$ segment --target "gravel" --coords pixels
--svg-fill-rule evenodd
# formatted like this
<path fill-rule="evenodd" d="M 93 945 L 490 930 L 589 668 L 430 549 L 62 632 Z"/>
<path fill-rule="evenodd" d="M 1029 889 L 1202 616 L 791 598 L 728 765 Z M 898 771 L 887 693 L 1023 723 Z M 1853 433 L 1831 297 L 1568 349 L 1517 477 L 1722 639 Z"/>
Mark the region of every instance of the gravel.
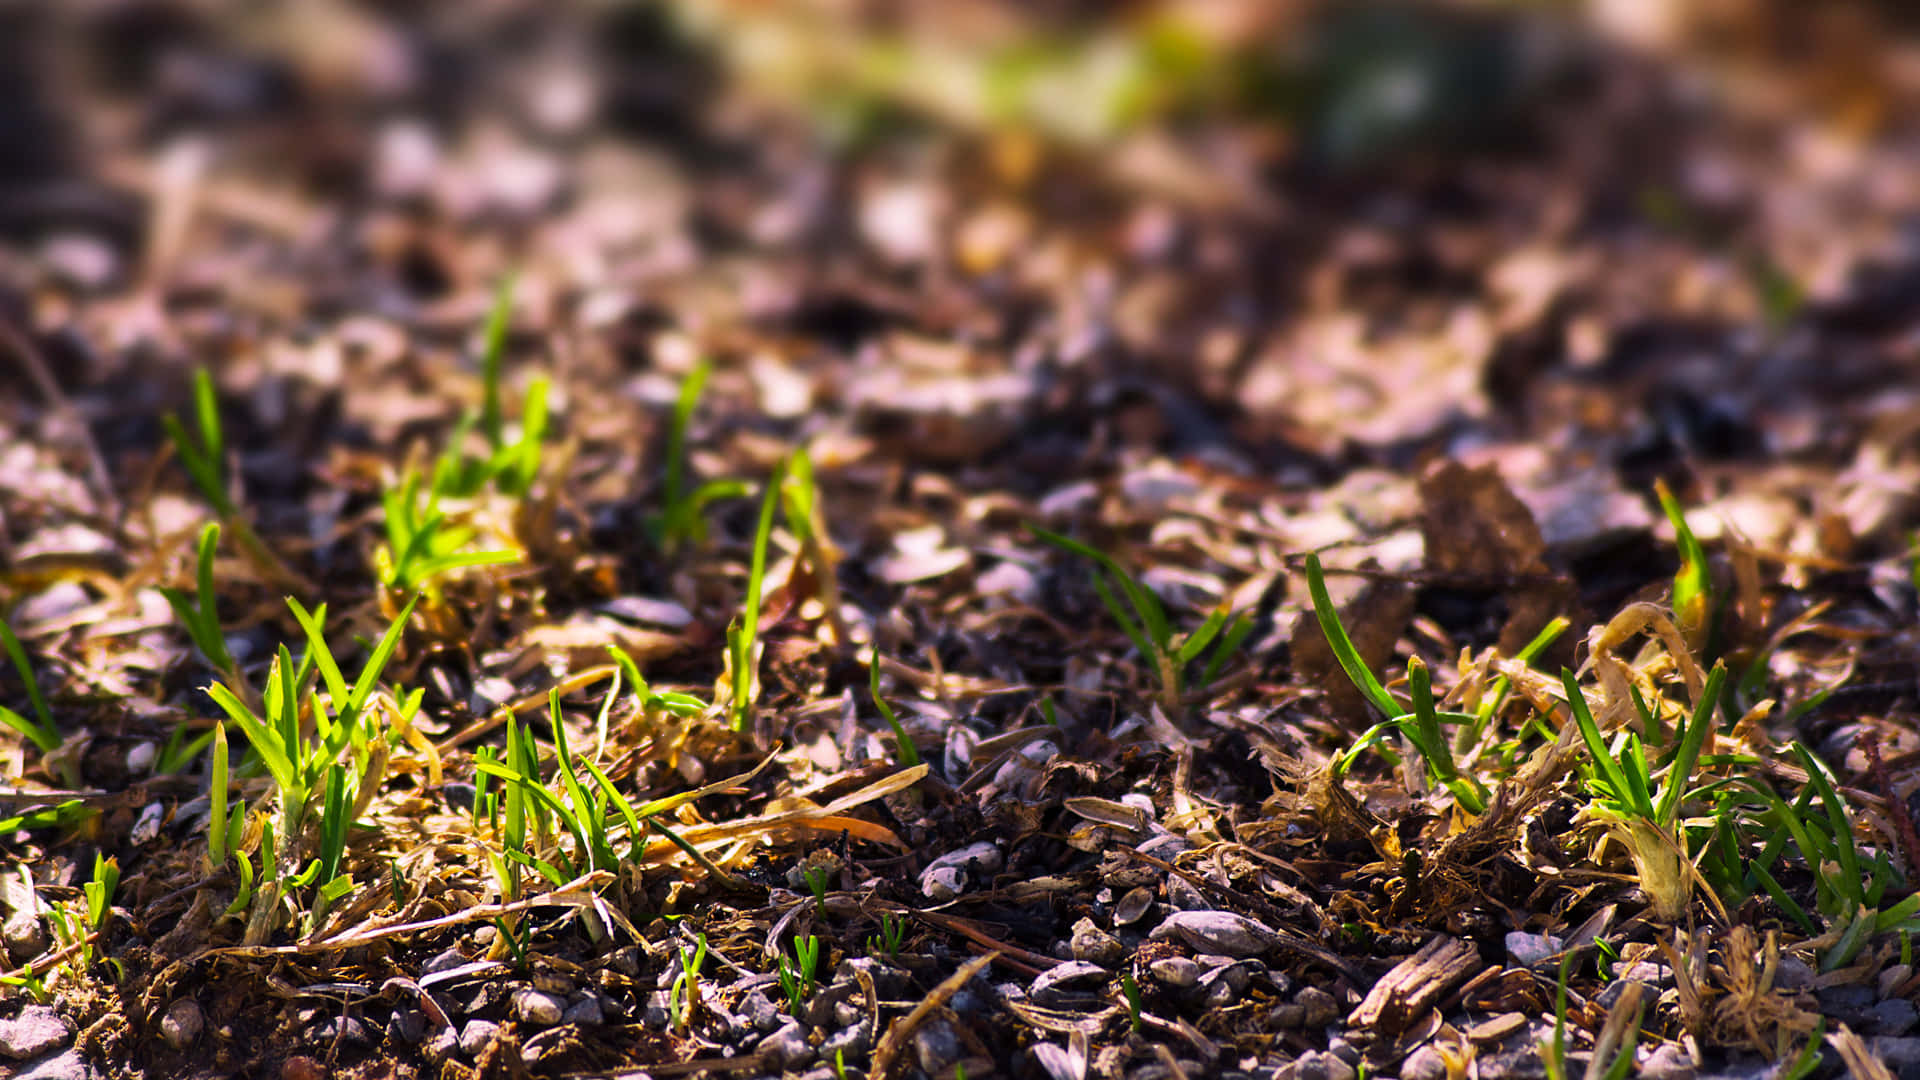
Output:
<path fill-rule="evenodd" d="M 14 1017 L 0 1021 L 0 1056 L 13 1060 L 23 1060 L 36 1057 L 69 1042 L 72 1036 L 72 1030 L 50 1005 L 29 1004 Z"/>

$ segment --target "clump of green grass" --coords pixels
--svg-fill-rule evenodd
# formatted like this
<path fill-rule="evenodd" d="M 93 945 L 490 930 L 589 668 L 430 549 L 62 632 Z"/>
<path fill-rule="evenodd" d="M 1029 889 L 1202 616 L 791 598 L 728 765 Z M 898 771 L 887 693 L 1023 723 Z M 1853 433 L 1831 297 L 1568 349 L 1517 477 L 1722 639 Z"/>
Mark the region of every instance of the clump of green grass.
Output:
<path fill-rule="evenodd" d="M 408 470 L 398 485 L 388 487 L 382 494 L 387 542 L 375 552 L 376 563 L 383 585 L 405 594 L 429 586 L 435 576 L 460 568 L 510 563 L 519 560 L 516 552 L 501 550 L 465 551 L 478 532 L 469 526 L 450 523 L 439 506 L 451 489 L 442 485 L 443 470 L 436 469 L 433 480 L 422 504 L 418 474 Z"/>
<path fill-rule="evenodd" d="M 1920 892 L 1888 905 L 1889 891 L 1906 885 L 1885 849 L 1864 853 L 1856 842 L 1852 814 L 1823 761 L 1797 741 L 1791 748 L 1808 774 L 1808 783 L 1790 804 L 1759 778 L 1746 778 L 1746 786 L 1764 801 L 1764 808 L 1754 815 L 1754 825 L 1771 835 L 1761 852 L 1744 865 L 1756 883 L 1811 937 L 1823 936 L 1813 917 L 1782 888 L 1770 869 L 1790 838 L 1815 878 L 1815 910 L 1838 936 L 1820 957 L 1822 970 L 1831 971 L 1849 964 L 1875 937 L 1888 932 L 1920 932 Z"/>
<path fill-rule="evenodd" d="M 669 995 L 669 1012 L 673 1029 L 685 1033 L 700 1002 L 699 976 L 708 951 L 707 935 L 701 932 L 697 937 L 697 946 L 692 949 L 682 946 L 677 950 L 681 970 L 674 980 Z"/>
<path fill-rule="evenodd" d="M 1589 755 L 1586 768 L 1586 785 L 1592 799 L 1582 814 L 1600 823 L 1627 849 L 1654 917 L 1666 922 L 1682 921 L 1699 875 L 1689 856 L 1686 833 L 1679 828 L 1685 802 L 1704 791 L 1695 781 L 1694 770 L 1713 725 L 1726 674 L 1725 665 L 1715 664 L 1691 716 L 1678 731 L 1663 779 L 1656 781 L 1639 734 L 1622 730 L 1609 745 L 1602 737 L 1572 672 L 1562 672 L 1567 701 Z"/>
<path fill-rule="evenodd" d="M 489 854 L 504 896 L 521 896 L 520 870 L 524 867 L 556 888 L 593 871 L 617 872 L 643 859 L 649 833 L 664 837 L 722 883 L 734 879 L 662 820 L 667 813 L 688 802 L 742 783 L 754 774 L 736 776 L 689 791 L 634 805 L 590 756 L 575 752 L 568 741 L 556 689 L 549 696 L 549 717 L 554 739 L 553 776 L 547 778 L 531 729 L 508 717 L 504 754 L 485 748 L 475 756 L 476 784 L 475 819 L 488 818 L 500 843 L 499 855 Z M 498 797 L 488 790 L 489 781 L 501 783 Z"/>
<path fill-rule="evenodd" d="M 247 737 L 253 751 L 274 781 L 280 847 L 276 859 L 263 853 L 263 871 L 271 887 L 259 893 L 248 930 L 249 943 L 259 943 L 273 927 L 280 897 L 286 889 L 315 887 L 318 891 L 309 915 L 316 922 L 328 904 L 353 886 L 339 870 L 350 825 L 363 812 L 384 778 L 388 736 L 370 705 L 381 675 L 394 652 L 414 603 L 411 599 L 373 649 L 352 685 L 348 685 L 325 635 L 325 604 L 311 612 L 290 597 L 287 603 L 308 638 L 299 662 L 283 643 L 271 664 L 258 711 L 225 683 L 215 681 L 206 691 Z M 317 844 L 308 841 L 305 827 L 317 796 L 322 802 Z M 317 676 L 328 695 L 311 697 L 311 709 L 302 709 L 308 684 Z M 399 709 L 404 718 L 418 709 L 422 693 L 416 690 Z M 350 772 L 340 760 L 344 754 L 353 762 Z"/>
<path fill-rule="evenodd" d="M 1105 552 L 1029 522 L 1028 529 L 1040 539 L 1057 548 L 1095 563 L 1094 586 L 1106 608 L 1153 671 L 1157 682 L 1159 704 L 1172 715 L 1181 709 L 1184 695 L 1186 667 L 1207 655 L 1197 686 L 1210 685 L 1228 660 L 1237 652 L 1254 625 L 1245 614 L 1235 615 L 1224 606 L 1214 609 L 1198 628 L 1184 634 L 1176 633 L 1159 597 Z"/>
<path fill-rule="evenodd" d="M 821 953 L 821 939 L 815 935 L 795 936 L 792 945 L 793 953 L 791 959 L 785 954 L 778 957 L 776 975 L 793 1015 L 799 1016 L 807 999 L 812 996 L 817 984 L 817 971 Z"/>
<path fill-rule="evenodd" d="M 884 911 L 879 918 L 879 934 L 869 936 L 867 943 L 869 956 L 878 959 L 882 958 L 897 959 L 905 943 L 906 919 Z"/>
<path fill-rule="evenodd" d="M 1317 621 L 1340 667 L 1373 708 L 1387 718 L 1366 731 L 1335 763 L 1335 775 L 1342 774 L 1360 752 L 1379 745 L 1388 735 L 1398 731 L 1423 758 L 1429 780 L 1447 788 L 1462 809 L 1477 815 L 1485 812 L 1488 795 L 1485 785 L 1476 777 L 1458 768 L 1451 744 L 1440 725 L 1444 721 L 1477 727 L 1480 721 L 1477 715 L 1437 710 L 1427 668 L 1416 656 L 1408 665 L 1409 701 L 1404 703 L 1388 692 L 1365 664 L 1342 625 L 1325 586 L 1324 574 L 1317 556 L 1309 554 L 1306 561 L 1306 575 Z"/>

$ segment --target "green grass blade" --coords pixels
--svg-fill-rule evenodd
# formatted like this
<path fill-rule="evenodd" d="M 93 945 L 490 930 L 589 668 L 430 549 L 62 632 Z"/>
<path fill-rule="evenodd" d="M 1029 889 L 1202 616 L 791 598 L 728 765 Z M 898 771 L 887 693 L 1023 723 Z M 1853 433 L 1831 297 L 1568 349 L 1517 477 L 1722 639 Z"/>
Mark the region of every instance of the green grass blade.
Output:
<path fill-rule="evenodd" d="M 204 366 L 195 370 L 193 380 L 193 390 L 196 421 L 205 455 L 216 467 L 223 467 L 226 456 L 223 427 L 218 409 L 217 394 L 210 372 Z"/>
<path fill-rule="evenodd" d="M 227 853 L 227 838 L 229 763 L 229 746 L 225 734 L 223 721 L 215 721 L 209 788 L 210 808 L 209 835 L 209 863 L 216 870 L 225 865 Z"/>
<path fill-rule="evenodd" d="M 1222 606 L 1213 610 L 1199 627 L 1186 636 L 1174 654 L 1177 662 L 1183 664 L 1189 663 L 1198 656 L 1226 625 L 1230 613 Z"/>
<path fill-rule="evenodd" d="M 1160 653 L 1156 644 L 1140 624 L 1122 606 L 1109 585 L 1107 575 L 1096 570 L 1093 579 L 1094 589 L 1109 613 L 1138 651 L 1144 661 L 1158 669 Z"/>
<path fill-rule="evenodd" d="M 1791 745 L 1809 774 L 1809 780 L 1821 799 L 1832 834 L 1834 856 L 1840 868 L 1839 882 L 1844 886 L 1838 890 L 1842 896 L 1864 905 L 1864 882 L 1853 837 L 1851 822 L 1844 802 L 1833 785 L 1824 764 L 1802 744 L 1797 741 Z M 1812 862 L 1816 870 L 1819 864 Z"/>
<path fill-rule="evenodd" d="M 398 615 L 389 626 L 376 646 L 356 681 L 348 701 L 347 717 L 357 717 L 376 687 L 380 676 L 398 645 L 411 613 L 420 598 L 416 595 L 411 597 Z"/>
<path fill-rule="evenodd" d="M 666 452 L 667 458 L 667 470 L 664 485 L 664 503 L 670 509 L 681 506 L 685 492 L 686 442 L 692 418 L 714 366 L 710 360 L 703 360 L 685 378 L 682 382 L 670 422 Z"/>
<path fill-rule="evenodd" d="M 916 748 L 890 705 L 881 694 L 879 681 L 880 667 L 880 656 L 876 642 L 872 647 L 869 666 L 869 688 L 873 703 L 894 732 L 896 753 L 900 765 L 910 768 L 920 764 L 921 760 Z"/>
<path fill-rule="evenodd" d="M 1214 682 L 1222 667 L 1238 653 L 1245 640 L 1255 628 L 1255 621 L 1242 612 L 1227 628 L 1202 672 L 1199 686 L 1204 687 L 1209 686 Z"/>
<path fill-rule="evenodd" d="M 1585 699 L 1571 671 L 1563 669 L 1562 679 L 1569 706 L 1596 770 L 1615 797 L 1622 800 L 1629 798 L 1630 785 L 1621 768 L 1608 749 L 1597 728 Z"/>
<path fill-rule="evenodd" d="M 1711 601 L 1707 562 L 1703 547 L 1691 530 L 1677 501 L 1663 481 L 1655 480 L 1656 495 L 1665 514 L 1675 529 L 1676 541 L 1681 557 L 1681 565 L 1673 580 L 1672 605 L 1683 626 L 1704 627 Z"/>
<path fill-rule="evenodd" d="M 271 732 L 247 706 L 222 683 L 216 682 L 207 687 L 205 691 L 240 727 L 276 782 L 284 790 L 297 786 L 292 763 L 276 732 Z"/>
<path fill-rule="evenodd" d="M 510 323 L 517 276 L 509 272 L 499 283 L 484 327 L 481 348 L 481 360 L 483 384 L 482 428 L 492 449 L 497 452 L 504 446 L 503 420 L 500 391 L 501 371 L 507 333 Z"/>
<path fill-rule="evenodd" d="M 1656 821 L 1664 828 L 1671 828 L 1678 819 L 1681 802 L 1691 781 L 1692 773 L 1708 737 L 1714 731 L 1716 711 L 1728 671 L 1723 663 L 1716 663 L 1703 688 L 1700 699 L 1681 736 L 1679 750 L 1664 782 L 1657 809 Z"/>
<path fill-rule="evenodd" d="M 317 663 L 335 711 L 344 710 L 349 694 L 348 685 L 325 637 L 324 626 L 327 605 L 321 604 L 310 613 L 296 598 L 286 597 L 286 603 L 305 633 L 308 643 L 307 655 Z"/>
<path fill-rule="evenodd" d="M 5 619 L 0 619 L 0 647 L 3 647 L 23 683 L 32 708 L 41 728 L 49 733 L 56 730 L 49 707 L 38 685 L 33 669 L 22 644 Z M 56 737 L 55 746 L 59 745 Z"/>
<path fill-rule="evenodd" d="M 1385 689 L 1363 661 L 1341 623 L 1326 588 L 1323 571 L 1317 555 L 1309 554 L 1306 560 L 1306 572 L 1310 594 L 1318 623 L 1336 659 L 1353 684 L 1383 717 L 1390 718 L 1404 714 L 1407 710 Z"/>
<path fill-rule="evenodd" d="M 44 729 L 16 711 L 6 706 L 0 706 L 0 724 L 4 724 L 32 742 L 44 753 L 51 753 L 59 748 L 61 741 L 57 733 Z"/>
<path fill-rule="evenodd" d="M 787 465 L 784 458 L 774 469 L 767 482 L 754 535 L 747 589 L 737 635 L 734 639 L 733 695 L 730 705 L 735 731 L 746 731 L 752 709 L 752 697 L 756 682 L 753 656 L 757 635 L 768 550 L 774 518 Z"/>

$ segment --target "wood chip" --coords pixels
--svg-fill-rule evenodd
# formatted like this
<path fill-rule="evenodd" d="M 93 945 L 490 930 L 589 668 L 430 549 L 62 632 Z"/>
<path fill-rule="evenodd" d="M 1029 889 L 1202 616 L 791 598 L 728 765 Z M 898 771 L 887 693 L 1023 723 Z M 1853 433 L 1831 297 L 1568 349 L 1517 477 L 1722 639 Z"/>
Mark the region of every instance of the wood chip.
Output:
<path fill-rule="evenodd" d="M 1473 1042 L 1483 1044 L 1498 1043 L 1504 1041 L 1507 1037 L 1524 1028 L 1528 1022 L 1526 1016 L 1517 1012 L 1508 1012 L 1475 1025 L 1466 1032 L 1467 1038 Z"/>
<path fill-rule="evenodd" d="M 1477 948 L 1470 942 L 1443 935 L 1430 940 L 1418 951 L 1404 960 L 1379 980 L 1349 1017 L 1348 1025 L 1357 1030 L 1370 1030 L 1389 1037 L 1399 1034 L 1435 1005 L 1449 989 L 1478 970 L 1481 963 Z"/>

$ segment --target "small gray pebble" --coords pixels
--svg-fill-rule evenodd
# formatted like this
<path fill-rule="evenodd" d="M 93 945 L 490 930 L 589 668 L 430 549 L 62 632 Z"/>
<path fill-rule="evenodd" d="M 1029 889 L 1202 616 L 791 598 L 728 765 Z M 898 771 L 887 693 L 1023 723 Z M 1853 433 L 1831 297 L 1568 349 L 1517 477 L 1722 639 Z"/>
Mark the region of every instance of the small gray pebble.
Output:
<path fill-rule="evenodd" d="M 1872 1034 L 1883 1036 L 1901 1036 L 1907 1034 L 1920 1020 L 1914 1004 L 1908 1000 L 1895 998 L 1880 1002 L 1868 1011 Z"/>
<path fill-rule="evenodd" d="M 645 1026 L 654 1031 L 664 1031 L 671 1022 L 671 1014 L 669 1006 L 669 992 L 665 990 L 656 990 L 650 993 L 643 1008 L 642 1021 Z"/>
<path fill-rule="evenodd" d="M 1639 1067 L 1638 1075 L 1644 1080 L 1693 1080 L 1697 1072 L 1692 1061 L 1684 1049 L 1677 1044 L 1667 1043 L 1657 1047 Z"/>
<path fill-rule="evenodd" d="M 542 1027 L 551 1027 L 561 1022 L 565 1009 L 564 1001 L 554 994 L 535 990 L 524 990 L 515 996 L 515 1015 L 525 1023 Z"/>
<path fill-rule="evenodd" d="M 317 1046 L 329 1046 L 340 1044 L 356 1047 L 366 1047 L 373 1043 L 364 1025 L 357 1019 L 349 1016 L 336 1016 L 327 1019 L 315 1027 L 309 1034 L 309 1041 Z"/>
<path fill-rule="evenodd" d="M 1797 957 L 1789 955 L 1781 958 L 1776 971 L 1774 986 L 1779 990 L 1797 990 L 1811 987 L 1817 974 L 1812 966 Z"/>
<path fill-rule="evenodd" d="M 862 1019 L 831 1034 L 820 1047 L 820 1056 L 827 1061 L 833 1061 L 837 1051 L 849 1063 L 866 1055 L 871 1048 L 871 1022 L 866 1019 Z"/>
<path fill-rule="evenodd" d="M 738 1014 L 761 1033 L 770 1033 L 780 1026 L 782 1017 L 777 1008 L 765 994 L 757 989 L 746 994 L 737 1005 Z"/>
<path fill-rule="evenodd" d="M 389 1019 L 387 1030 L 389 1038 L 397 1044 L 410 1045 L 419 1044 L 426 1035 L 427 1025 L 424 1013 L 417 1008 L 403 1007 L 395 1010 Z"/>
<path fill-rule="evenodd" d="M 923 1025 L 915 1031 L 913 1040 L 916 1059 L 923 1070 L 932 1075 L 937 1075 L 950 1063 L 959 1059 L 962 1051 L 958 1038 L 950 1024 L 940 1020 L 935 1020 Z"/>
<path fill-rule="evenodd" d="M 450 948 L 431 958 L 421 967 L 421 976 L 429 975 L 448 970 L 458 967 L 468 962 L 467 957 L 456 948 Z"/>
<path fill-rule="evenodd" d="M 560 1017 L 562 1022 L 583 1027 L 598 1027 L 605 1023 L 604 1012 L 600 1001 L 596 996 L 588 995 L 568 1006 Z"/>
<path fill-rule="evenodd" d="M 0 1021 L 0 1057 L 21 1060 L 35 1057 L 65 1044 L 72 1038 L 72 1031 L 52 1006 L 31 1004 L 26 1006 L 14 1017 Z"/>
<path fill-rule="evenodd" d="M 1594 999 L 1604 1009 L 1611 1009 L 1624 993 L 1629 985 L 1640 981 L 1621 978 L 1617 978 L 1604 986 Z M 1639 983 L 1643 990 L 1643 997 L 1648 998 L 1658 997 L 1659 990 L 1651 984 Z"/>
<path fill-rule="evenodd" d="M 1310 1028 L 1322 1027 L 1333 1020 L 1337 1012 L 1337 1005 L 1331 994 L 1315 986 L 1306 986 L 1295 994 L 1295 1003 L 1304 1009 L 1303 1026 Z"/>
<path fill-rule="evenodd" d="M 1083 917 L 1073 925 L 1070 947 L 1072 957 L 1077 960 L 1094 963 L 1106 967 L 1113 967 L 1125 959 L 1126 949 L 1119 939 L 1099 928 L 1091 919 Z"/>
<path fill-rule="evenodd" d="M 1188 957 L 1172 956 L 1159 959 L 1149 963 L 1149 972 L 1159 982 L 1178 988 L 1192 987 L 1198 983 L 1201 975 L 1201 969 L 1198 963 Z"/>
<path fill-rule="evenodd" d="M 204 1016 L 200 1007 L 193 998 L 180 998 L 170 1004 L 161 1020 L 162 1035 L 168 1046 L 176 1051 L 185 1051 L 197 1042 L 204 1027 Z"/>
<path fill-rule="evenodd" d="M 1513 964 L 1520 967 L 1531 967 L 1549 960 L 1562 950 L 1563 943 L 1561 938 L 1532 932 L 1516 931 L 1505 935 L 1505 947 Z"/>
<path fill-rule="evenodd" d="M 459 1046 L 463 1054 L 472 1057 L 477 1056 L 494 1038 L 499 1030 L 499 1025 L 491 1021 L 480 1019 L 469 1020 L 459 1035 Z"/>
<path fill-rule="evenodd" d="M 68 1049 L 60 1053 L 38 1059 L 22 1072 L 15 1075 L 13 1080 L 98 1080 L 102 1075 L 89 1065 L 77 1049 Z"/>
<path fill-rule="evenodd" d="M 1446 1062 L 1438 1050 L 1430 1045 L 1421 1047 L 1402 1062 L 1399 1072 L 1400 1080 L 1443 1080 L 1448 1074 Z"/>
<path fill-rule="evenodd" d="M 460 1047 L 460 1036 L 451 1026 L 435 1032 L 427 1041 L 423 1050 L 430 1061 L 443 1061 L 451 1057 Z"/>
<path fill-rule="evenodd" d="M 786 1069 L 794 1069 L 805 1065 L 813 1059 L 814 1052 L 798 1022 L 790 1021 L 762 1039 L 756 1048 L 765 1064 Z"/>

